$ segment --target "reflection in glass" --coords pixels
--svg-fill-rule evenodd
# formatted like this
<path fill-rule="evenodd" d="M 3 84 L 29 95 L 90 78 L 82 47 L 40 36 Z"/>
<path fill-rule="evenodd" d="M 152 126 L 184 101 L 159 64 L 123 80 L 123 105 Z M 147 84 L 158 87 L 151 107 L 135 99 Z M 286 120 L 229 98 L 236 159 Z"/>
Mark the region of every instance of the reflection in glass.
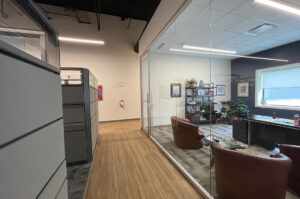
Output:
<path fill-rule="evenodd" d="M 265 5 L 253 0 L 193 0 L 169 27 L 153 46 L 150 51 L 150 85 L 152 124 L 152 136 L 191 176 L 196 181 L 195 185 L 214 198 L 284 198 L 288 199 L 300 198 L 299 191 L 293 184 L 293 179 L 298 178 L 297 174 L 292 172 L 292 180 L 289 175 L 289 169 L 281 169 L 279 176 L 270 174 L 284 164 L 300 171 L 300 166 L 294 161 L 291 166 L 288 158 L 295 159 L 285 151 L 285 146 L 295 145 L 296 150 L 300 151 L 299 133 L 300 129 L 295 124 L 294 118 L 298 118 L 300 97 L 299 66 L 300 58 L 297 54 L 300 50 L 300 17 L 296 15 Z M 171 97 L 170 92 L 171 84 L 181 84 L 181 97 Z M 296 1 L 284 1 L 294 8 L 300 7 L 300 3 Z M 255 171 L 265 165 L 268 170 Z M 254 175 L 256 181 L 264 182 L 261 184 L 250 180 Z M 289 157 L 278 155 L 279 151 Z M 275 186 L 284 188 L 274 190 Z M 255 192 L 255 196 L 250 194 Z M 273 166 L 268 167 L 269 163 Z"/>
<path fill-rule="evenodd" d="M 60 67 L 59 49 L 59 45 L 58 41 L 56 37 L 56 33 L 50 31 L 52 27 L 44 27 L 47 25 L 36 22 L 39 20 L 33 18 L 27 10 L 23 8 L 24 4 L 28 6 L 32 5 L 36 9 L 33 2 L 29 2 L 25 1 L 21 3 L 14 0 L 2 0 L 1 3 L 0 28 L 0 40 L 9 44 L 12 46 L 17 48 L 28 54 L 33 56 L 52 65 L 56 67 Z"/>

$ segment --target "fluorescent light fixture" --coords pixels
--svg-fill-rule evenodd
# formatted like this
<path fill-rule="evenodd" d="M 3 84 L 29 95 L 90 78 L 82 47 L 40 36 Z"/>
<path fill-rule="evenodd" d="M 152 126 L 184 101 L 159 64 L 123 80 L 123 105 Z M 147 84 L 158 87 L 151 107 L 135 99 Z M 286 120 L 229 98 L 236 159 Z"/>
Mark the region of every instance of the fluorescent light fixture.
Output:
<path fill-rule="evenodd" d="M 232 54 L 219 53 L 209 52 L 205 52 L 195 51 L 179 49 L 170 48 L 169 50 L 171 51 L 178 52 L 190 53 L 203 54 L 215 55 L 226 56 L 236 57 L 241 58 L 254 59 L 265 60 L 272 61 L 285 62 L 289 62 L 288 60 L 282 59 L 277 59 L 261 57 L 247 56 Z"/>
<path fill-rule="evenodd" d="M 64 37 L 60 37 L 59 35 L 58 39 L 61 41 L 66 41 L 70 42 L 83 43 L 93 44 L 104 45 L 104 41 L 98 40 L 92 40 L 82 39 L 76 38 Z"/>
<path fill-rule="evenodd" d="M 263 4 L 271 7 L 285 11 L 293 14 L 300 15 L 300 9 L 295 8 L 291 6 L 286 5 L 282 3 L 277 2 L 270 0 L 255 0 L 255 2 Z"/>
<path fill-rule="evenodd" d="M 236 54 L 236 51 L 227 50 L 219 49 L 209 48 L 203 47 L 193 46 L 187 45 L 183 45 L 183 48 L 186 49 L 198 50 L 211 52 L 224 53 L 232 54 Z"/>

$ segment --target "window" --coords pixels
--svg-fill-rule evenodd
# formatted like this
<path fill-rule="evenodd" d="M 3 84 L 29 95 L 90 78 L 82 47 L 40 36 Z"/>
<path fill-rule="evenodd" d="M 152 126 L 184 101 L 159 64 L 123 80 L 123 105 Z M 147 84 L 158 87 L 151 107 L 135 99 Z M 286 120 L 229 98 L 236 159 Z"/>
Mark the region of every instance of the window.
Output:
<path fill-rule="evenodd" d="M 288 65 L 257 70 L 256 73 L 256 106 L 259 107 L 271 108 L 300 110 L 300 63 L 298 64 Z"/>

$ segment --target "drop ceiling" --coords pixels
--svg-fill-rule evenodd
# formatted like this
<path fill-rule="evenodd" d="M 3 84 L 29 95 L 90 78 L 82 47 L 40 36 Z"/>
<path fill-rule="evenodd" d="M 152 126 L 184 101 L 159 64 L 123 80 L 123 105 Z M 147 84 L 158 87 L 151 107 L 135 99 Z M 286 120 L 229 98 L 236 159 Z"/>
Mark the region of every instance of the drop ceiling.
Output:
<path fill-rule="evenodd" d="M 238 55 L 248 55 L 265 50 L 300 40 L 300 16 L 291 14 L 255 3 L 254 0 L 212 0 L 210 5 L 210 0 L 193 0 L 188 6 L 155 44 L 152 50 L 170 54 L 169 48 L 175 48 L 182 49 L 182 44 L 214 48 L 237 51 Z M 277 27 L 256 36 L 244 34 L 248 31 L 265 23 L 273 24 Z M 287 2 L 300 7 L 300 0 L 288 0 Z M 221 58 L 234 59 L 233 57 L 223 57 Z M 156 48 L 164 43 L 162 48 Z M 210 27 L 210 20 L 213 26 Z"/>

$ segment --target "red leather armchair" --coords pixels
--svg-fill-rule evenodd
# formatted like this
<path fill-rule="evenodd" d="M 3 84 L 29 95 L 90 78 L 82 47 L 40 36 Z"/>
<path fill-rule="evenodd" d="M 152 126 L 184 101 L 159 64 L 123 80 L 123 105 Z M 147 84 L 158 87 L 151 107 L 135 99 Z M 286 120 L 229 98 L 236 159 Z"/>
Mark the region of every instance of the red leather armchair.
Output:
<path fill-rule="evenodd" d="M 222 199 L 285 199 L 288 182 L 288 177 L 292 162 L 290 158 L 282 154 L 277 154 L 271 157 L 261 157 L 223 148 L 221 148 L 216 142 L 212 147 L 215 166 L 217 192 Z"/>
<path fill-rule="evenodd" d="M 180 148 L 187 149 L 197 149 L 202 147 L 203 145 L 201 141 L 202 138 L 204 138 L 204 134 L 199 131 L 199 127 L 197 125 L 191 124 L 189 120 L 182 118 L 177 117 L 172 115 L 171 119 L 173 132 L 174 141 L 176 145 Z"/>
<path fill-rule="evenodd" d="M 300 193 L 300 146 L 280 144 L 279 146 L 280 152 L 292 159 L 292 166 L 290 174 L 288 183 L 289 187 Z"/>

